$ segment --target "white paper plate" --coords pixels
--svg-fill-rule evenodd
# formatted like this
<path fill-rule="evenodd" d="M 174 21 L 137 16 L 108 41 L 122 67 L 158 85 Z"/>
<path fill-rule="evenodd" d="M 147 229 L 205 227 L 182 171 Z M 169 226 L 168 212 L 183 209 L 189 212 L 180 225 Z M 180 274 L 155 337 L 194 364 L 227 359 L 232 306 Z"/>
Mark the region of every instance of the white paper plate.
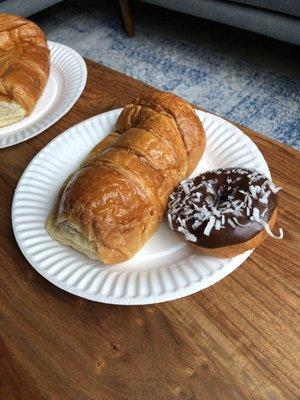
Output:
<path fill-rule="evenodd" d="M 59 189 L 67 176 L 78 166 L 95 144 L 112 131 L 121 110 L 114 110 L 86 120 L 64 132 L 42 149 L 29 165 L 21 178 L 15 193 L 12 209 L 12 219 L 14 231 L 17 241 L 25 257 L 38 272 L 55 285 L 69 292 L 87 299 L 108 303 L 128 305 L 155 303 L 179 298 L 194 293 L 215 283 L 233 271 L 250 255 L 251 251 L 231 259 L 220 259 L 194 253 L 188 245 L 177 237 L 164 221 L 157 232 L 131 260 L 117 265 L 107 266 L 92 260 L 69 247 L 63 246 L 51 238 L 45 230 L 44 225 L 49 212 L 52 208 Z M 237 128 L 220 118 L 204 112 L 196 111 L 202 121 L 207 135 L 207 146 L 203 157 L 193 175 L 205 170 L 221 167 L 235 166 L 256 169 L 270 177 L 269 169 L 262 155 L 253 142 Z"/>
<path fill-rule="evenodd" d="M 48 41 L 51 62 L 49 78 L 44 91 L 31 114 L 18 122 L 8 126 L 0 128 L 0 148 L 11 146 L 24 141 L 32 137 L 37 135 L 52 125 L 71 109 L 81 94 L 85 86 L 87 77 L 87 70 L 86 65 L 82 57 L 74 50 L 64 45 Z"/>

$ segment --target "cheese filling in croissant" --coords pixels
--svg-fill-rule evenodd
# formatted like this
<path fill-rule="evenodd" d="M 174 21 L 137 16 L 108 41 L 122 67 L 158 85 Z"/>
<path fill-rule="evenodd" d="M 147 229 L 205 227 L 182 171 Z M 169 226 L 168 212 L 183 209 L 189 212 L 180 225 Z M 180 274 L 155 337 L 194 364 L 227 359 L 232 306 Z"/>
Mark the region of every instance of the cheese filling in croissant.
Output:
<path fill-rule="evenodd" d="M 162 92 L 156 92 L 135 101 L 124 108 L 117 121 L 116 130 L 95 146 L 77 171 L 70 175 L 62 187 L 56 204 L 46 223 L 47 232 L 61 243 L 70 246 L 87 255 L 108 264 L 118 263 L 130 259 L 146 242 L 154 234 L 163 218 L 166 210 L 169 195 L 182 179 L 186 178 L 196 167 L 205 148 L 205 136 L 202 124 L 192 108 L 188 103 L 174 95 Z"/>

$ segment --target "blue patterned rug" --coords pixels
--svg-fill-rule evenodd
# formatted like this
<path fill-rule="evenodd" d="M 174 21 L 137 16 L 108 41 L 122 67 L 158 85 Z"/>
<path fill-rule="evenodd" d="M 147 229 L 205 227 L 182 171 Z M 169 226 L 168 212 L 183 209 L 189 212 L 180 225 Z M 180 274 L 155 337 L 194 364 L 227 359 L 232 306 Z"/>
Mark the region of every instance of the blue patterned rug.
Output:
<path fill-rule="evenodd" d="M 227 55 L 208 46 L 201 45 L 201 40 L 195 43 L 164 35 L 156 27 L 152 31 L 149 27 L 137 26 L 135 38 L 126 38 L 119 15 L 110 15 L 98 9 L 80 6 L 69 2 L 68 6 L 63 3 L 37 15 L 33 18 L 45 31 L 49 40 L 60 42 L 72 47 L 84 56 L 164 90 L 173 92 L 187 99 L 193 103 L 217 114 L 240 123 L 288 145 L 300 148 L 300 81 L 295 77 L 257 65 L 234 55 Z"/>

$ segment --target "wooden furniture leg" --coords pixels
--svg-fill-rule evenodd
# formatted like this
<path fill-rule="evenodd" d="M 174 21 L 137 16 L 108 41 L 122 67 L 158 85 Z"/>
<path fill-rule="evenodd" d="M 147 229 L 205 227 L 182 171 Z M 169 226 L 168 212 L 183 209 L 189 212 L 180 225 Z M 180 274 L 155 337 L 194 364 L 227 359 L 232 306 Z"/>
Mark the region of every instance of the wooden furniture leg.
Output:
<path fill-rule="evenodd" d="M 119 0 L 119 4 L 121 9 L 122 16 L 125 29 L 127 35 L 130 37 L 134 36 L 134 25 L 132 12 L 130 4 L 130 0 Z"/>

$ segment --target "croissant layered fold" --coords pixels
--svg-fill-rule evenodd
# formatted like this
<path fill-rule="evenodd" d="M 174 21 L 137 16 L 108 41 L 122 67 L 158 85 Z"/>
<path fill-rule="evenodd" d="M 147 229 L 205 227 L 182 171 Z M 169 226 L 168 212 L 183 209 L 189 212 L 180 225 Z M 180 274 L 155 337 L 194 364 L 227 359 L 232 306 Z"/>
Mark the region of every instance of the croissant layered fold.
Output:
<path fill-rule="evenodd" d="M 67 178 L 59 194 L 57 203 L 46 224 L 46 229 L 55 239 L 107 264 L 112 264 L 128 260 L 139 250 L 158 228 L 166 210 L 169 195 L 182 179 L 186 178 L 195 168 L 203 153 L 205 146 L 205 134 L 202 126 L 192 107 L 185 101 L 172 94 L 161 92 L 156 92 L 142 98 L 138 98 L 124 108 L 117 121 L 116 130 L 94 147 L 77 171 Z"/>
<path fill-rule="evenodd" d="M 50 65 L 50 54 L 44 34 L 39 27 L 32 22 L 21 17 L 12 15 L 0 14 L 0 127 L 13 123 L 30 114 L 35 106 L 43 91 L 48 80 Z"/>

